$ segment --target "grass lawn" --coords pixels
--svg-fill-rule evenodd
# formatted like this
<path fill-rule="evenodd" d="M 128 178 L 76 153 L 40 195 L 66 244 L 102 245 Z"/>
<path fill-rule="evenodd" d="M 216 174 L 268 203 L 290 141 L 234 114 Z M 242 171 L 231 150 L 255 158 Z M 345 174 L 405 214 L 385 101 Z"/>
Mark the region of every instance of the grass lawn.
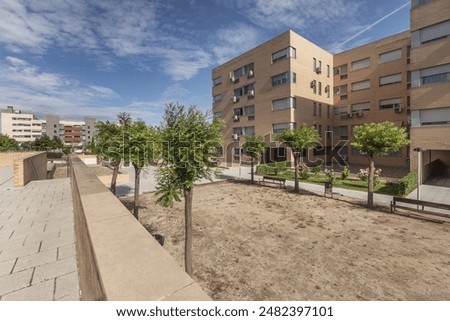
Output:
<path fill-rule="evenodd" d="M 368 191 L 368 182 L 357 179 L 348 179 L 343 180 L 336 175 L 333 185 L 335 187 L 361 191 Z M 387 185 L 385 181 L 382 181 L 374 187 L 374 192 L 377 193 L 398 196 L 398 184 L 391 184 Z M 327 181 L 327 177 L 322 174 L 311 174 L 308 179 L 300 179 L 299 182 L 305 182 L 314 184 L 323 185 Z M 289 171 L 280 173 L 277 177 L 281 177 L 290 180 L 294 180 L 294 173 Z M 268 175 L 271 176 L 277 176 L 275 175 Z"/>

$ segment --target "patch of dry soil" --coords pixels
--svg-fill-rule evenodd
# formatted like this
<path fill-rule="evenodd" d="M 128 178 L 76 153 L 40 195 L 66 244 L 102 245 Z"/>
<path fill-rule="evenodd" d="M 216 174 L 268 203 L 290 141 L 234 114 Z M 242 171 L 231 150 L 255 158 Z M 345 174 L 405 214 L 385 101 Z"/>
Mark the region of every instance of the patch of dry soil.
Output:
<path fill-rule="evenodd" d="M 378 211 L 372 211 L 349 202 L 309 194 L 299 195 L 272 188 L 225 182 L 194 187 L 193 224 L 193 258 L 194 278 L 214 300 L 450 300 L 450 225 L 419 221 Z M 155 204 L 156 197 L 152 192 L 141 196 L 140 221 L 151 231 L 165 236 L 165 248 L 182 266 L 184 246 L 184 202 L 178 203 L 171 210 Z M 123 198 L 124 203 L 131 202 L 132 198 Z"/>

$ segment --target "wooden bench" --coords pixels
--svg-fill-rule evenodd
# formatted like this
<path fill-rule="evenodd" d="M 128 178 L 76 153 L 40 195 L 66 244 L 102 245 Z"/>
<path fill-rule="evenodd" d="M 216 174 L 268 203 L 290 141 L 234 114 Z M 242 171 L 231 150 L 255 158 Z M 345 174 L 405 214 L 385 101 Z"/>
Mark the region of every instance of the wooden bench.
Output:
<path fill-rule="evenodd" d="M 403 209 L 409 211 L 431 215 L 435 216 L 444 217 L 450 220 L 450 214 L 438 213 L 433 211 L 429 211 L 425 209 L 426 207 L 436 209 L 441 209 L 450 211 L 450 205 L 446 204 L 432 202 L 413 199 L 404 198 L 400 197 L 394 197 L 390 205 L 391 213 L 395 213 L 396 209 Z M 440 220 L 432 219 L 427 217 L 426 219 L 432 221 L 439 223 L 447 222 Z M 400 214 L 406 216 L 411 216 L 416 218 L 420 218 L 424 219 L 424 217 L 419 217 L 415 215 Z M 404 204 L 415 205 L 418 207 L 413 207 L 402 205 L 397 204 Z"/>
<path fill-rule="evenodd" d="M 266 183 L 270 183 L 279 185 L 280 188 L 286 188 L 285 184 L 286 180 L 287 179 L 277 177 L 269 176 L 263 176 L 263 178 L 259 180 L 259 184 L 265 185 Z"/>

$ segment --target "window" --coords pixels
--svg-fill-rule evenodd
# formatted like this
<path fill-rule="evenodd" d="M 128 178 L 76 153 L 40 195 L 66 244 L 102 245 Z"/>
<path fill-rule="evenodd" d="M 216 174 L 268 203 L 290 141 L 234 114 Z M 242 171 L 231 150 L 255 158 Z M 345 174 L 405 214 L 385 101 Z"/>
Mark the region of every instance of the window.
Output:
<path fill-rule="evenodd" d="M 450 73 L 441 73 L 443 74 L 439 74 L 428 76 L 422 77 L 421 81 L 422 85 L 437 83 L 441 83 L 448 82 L 450 79 Z"/>
<path fill-rule="evenodd" d="M 370 88 L 370 80 L 366 80 L 364 81 L 353 83 L 351 84 L 352 90 L 352 91 L 356 91 L 368 89 Z"/>
<path fill-rule="evenodd" d="M 255 112 L 254 105 L 250 105 L 243 107 L 234 109 L 234 115 L 239 116 L 241 116 L 246 115 L 246 116 L 250 115 L 254 115 Z"/>
<path fill-rule="evenodd" d="M 292 97 L 288 97 L 286 98 L 275 100 L 272 103 L 272 108 L 273 110 L 277 110 L 291 108 L 295 108 L 296 106 L 296 99 Z"/>
<path fill-rule="evenodd" d="M 363 102 L 365 103 L 360 103 L 352 104 L 351 106 L 351 110 L 352 112 L 363 111 L 370 111 L 370 102 Z"/>
<path fill-rule="evenodd" d="M 287 58 L 296 58 L 296 49 L 292 47 L 289 47 L 277 52 L 276 52 L 272 54 L 272 63 L 275 63 L 279 61 L 283 60 Z"/>
<path fill-rule="evenodd" d="M 346 85 L 342 85 L 340 86 L 334 87 L 334 95 L 347 95 L 348 93 L 348 86 Z"/>
<path fill-rule="evenodd" d="M 434 109 L 415 110 L 411 112 L 411 126 L 415 127 L 420 126 L 441 125 L 445 125 L 450 124 L 450 108 L 432 108 Z"/>
<path fill-rule="evenodd" d="M 233 74 L 236 79 L 244 75 L 248 75 L 250 71 L 254 72 L 254 63 L 250 63 L 250 64 L 244 66 L 235 70 L 234 70 Z"/>
<path fill-rule="evenodd" d="M 412 37 L 411 42 L 412 40 L 412 47 L 414 48 L 427 43 L 434 41 L 440 40 L 446 38 L 450 36 L 450 20 L 442 22 L 416 31 L 413 31 L 411 35 Z"/>
<path fill-rule="evenodd" d="M 223 116 L 222 117 L 222 112 L 214 112 L 213 117 L 216 118 L 222 118 Z"/>
<path fill-rule="evenodd" d="M 285 72 L 285 73 L 277 75 L 272 77 L 272 87 L 278 86 L 288 82 L 291 83 L 295 83 L 296 81 L 296 73 L 294 72 Z"/>
<path fill-rule="evenodd" d="M 442 65 L 430 68 L 418 70 L 411 71 L 411 82 L 413 87 L 417 87 L 423 85 L 437 83 L 442 83 L 450 81 L 450 64 Z"/>
<path fill-rule="evenodd" d="M 379 55 L 379 64 L 381 64 L 396 60 L 401 59 L 402 57 L 402 48 L 395 50 L 389 52 L 383 53 Z"/>
<path fill-rule="evenodd" d="M 319 82 L 318 89 L 318 94 L 321 95 L 322 95 L 322 82 Z"/>
<path fill-rule="evenodd" d="M 390 75 L 382 77 L 379 78 L 379 85 L 381 86 L 394 84 L 403 82 L 402 81 L 402 77 L 401 73 L 397 73 L 399 74 Z"/>
<path fill-rule="evenodd" d="M 327 76 L 329 79 L 330 75 L 330 65 L 327 65 Z"/>
<path fill-rule="evenodd" d="M 277 124 L 273 124 L 273 133 L 275 134 L 280 133 L 287 129 L 294 129 L 295 127 L 295 123 L 279 123 Z"/>
<path fill-rule="evenodd" d="M 330 105 L 327 105 L 327 118 L 330 118 Z"/>
<path fill-rule="evenodd" d="M 348 126 L 336 126 L 338 127 L 333 127 L 333 134 L 334 136 L 339 138 L 340 139 L 348 139 Z"/>
<path fill-rule="evenodd" d="M 322 117 L 322 104 L 319 103 L 318 106 L 318 117 Z"/>
<path fill-rule="evenodd" d="M 222 81 L 221 77 L 218 77 L 214 79 L 213 82 L 213 86 L 217 86 L 221 84 L 222 82 Z"/>
<path fill-rule="evenodd" d="M 313 117 L 316 117 L 317 115 L 317 104 L 315 101 L 313 104 Z"/>
<path fill-rule="evenodd" d="M 251 91 L 254 91 L 255 87 L 254 88 L 254 83 L 252 83 L 245 86 L 238 88 L 234 90 L 234 96 L 239 97 L 247 94 Z"/>
<path fill-rule="evenodd" d="M 380 100 L 379 103 L 379 108 L 382 109 L 388 109 L 399 108 L 401 104 L 401 98 L 391 98 L 393 99 L 388 99 Z"/>
<path fill-rule="evenodd" d="M 316 71 L 317 66 L 317 62 L 316 58 L 313 58 L 313 71 Z"/>
<path fill-rule="evenodd" d="M 370 66 L 370 57 L 355 61 L 351 63 L 351 67 L 352 71 L 354 71 L 366 68 Z"/>
<path fill-rule="evenodd" d="M 343 75 L 348 73 L 348 68 L 347 64 L 346 64 L 336 67 L 333 69 L 334 75 Z"/>
<path fill-rule="evenodd" d="M 213 104 L 215 104 L 221 101 L 222 99 L 222 95 L 220 94 L 213 96 Z"/>

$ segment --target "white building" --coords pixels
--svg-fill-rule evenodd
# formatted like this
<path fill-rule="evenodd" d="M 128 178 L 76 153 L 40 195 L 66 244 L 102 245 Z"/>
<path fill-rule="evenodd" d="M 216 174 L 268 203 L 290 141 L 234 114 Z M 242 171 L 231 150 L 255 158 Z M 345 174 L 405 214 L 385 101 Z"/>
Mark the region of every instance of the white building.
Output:
<path fill-rule="evenodd" d="M 0 130 L 1 134 L 5 134 L 14 139 L 19 143 L 32 141 L 42 136 L 43 129 L 42 125 L 44 121 L 38 118 L 32 114 L 23 113 L 19 110 L 14 110 L 13 106 L 8 106 L 6 110 L 1 110 L 0 115 Z"/>

